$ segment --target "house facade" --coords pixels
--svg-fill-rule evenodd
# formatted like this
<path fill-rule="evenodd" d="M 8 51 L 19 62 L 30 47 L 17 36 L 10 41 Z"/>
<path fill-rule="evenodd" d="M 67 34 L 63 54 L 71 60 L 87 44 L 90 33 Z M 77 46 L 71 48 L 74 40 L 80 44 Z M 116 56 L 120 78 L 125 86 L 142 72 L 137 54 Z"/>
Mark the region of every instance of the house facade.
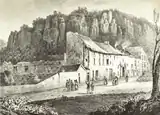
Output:
<path fill-rule="evenodd" d="M 83 64 L 84 67 L 89 69 L 89 72 L 87 73 L 89 77 L 88 79 L 94 79 L 96 80 L 103 79 L 105 75 L 108 79 L 113 79 L 115 75 L 116 76 L 121 77 L 125 77 L 126 75 L 133 76 L 138 76 L 142 75 L 142 73 L 143 69 L 145 68 L 140 66 L 144 63 L 141 58 L 134 57 L 133 55 L 129 55 L 121 52 L 114 48 L 109 44 L 109 42 L 102 43 L 98 43 L 93 41 L 88 37 L 81 35 L 80 35 L 76 33 L 68 32 L 67 35 L 67 46 L 66 50 L 67 64 L 74 64 L 79 63 Z M 144 66 L 146 67 L 150 66 L 148 65 Z"/>
<path fill-rule="evenodd" d="M 150 71 L 151 70 L 151 66 L 148 58 L 145 52 L 142 47 L 137 46 L 135 47 L 130 47 L 126 49 L 125 49 L 129 54 L 133 56 L 137 59 L 135 63 L 137 65 L 137 69 L 140 70 L 141 75 L 143 72 Z"/>
<path fill-rule="evenodd" d="M 65 65 L 61 66 L 59 73 L 60 78 L 60 82 L 65 84 L 67 79 L 68 81 L 69 79 L 73 81 L 76 80 L 80 83 L 84 83 L 88 78 L 87 77 L 87 69 L 85 68 L 84 67 L 82 64 L 77 64 L 73 65 Z"/>

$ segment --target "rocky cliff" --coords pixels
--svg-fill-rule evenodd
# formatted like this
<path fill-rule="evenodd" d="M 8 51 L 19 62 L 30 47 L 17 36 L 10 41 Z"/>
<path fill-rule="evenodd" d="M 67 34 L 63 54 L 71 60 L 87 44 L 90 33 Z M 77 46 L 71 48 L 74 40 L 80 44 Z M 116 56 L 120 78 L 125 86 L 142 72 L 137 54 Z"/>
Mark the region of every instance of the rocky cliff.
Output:
<path fill-rule="evenodd" d="M 37 60 L 41 59 L 46 60 L 48 59 L 48 55 L 61 54 L 65 52 L 66 36 L 66 32 L 70 31 L 79 33 L 80 34 L 91 37 L 91 39 L 99 42 L 110 41 L 110 44 L 120 49 L 123 49 L 129 46 L 133 46 L 140 45 L 144 48 L 148 54 L 151 54 L 153 50 L 154 38 L 155 34 L 153 26 L 146 20 L 137 18 L 131 15 L 126 14 L 117 10 L 107 10 L 96 12 L 88 12 L 86 8 L 79 8 L 73 11 L 67 16 L 63 14 L 55 12 L 51 15 L 47 16 L 46 19 L 40 18 L 33 21 L 33 28 L 26 26 L 28 25 L 23 25 L 20 29 L 20 31 L 14 31 L 10 34 L 5 55 L 1 56 L 6 60 L 25 61 Z"/>

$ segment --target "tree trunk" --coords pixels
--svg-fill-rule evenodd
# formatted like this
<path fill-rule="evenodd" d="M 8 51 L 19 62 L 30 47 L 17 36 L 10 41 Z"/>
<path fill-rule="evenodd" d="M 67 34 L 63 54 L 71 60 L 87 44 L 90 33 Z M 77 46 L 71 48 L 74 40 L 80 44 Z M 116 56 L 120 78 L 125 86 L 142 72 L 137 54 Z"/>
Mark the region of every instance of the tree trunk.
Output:
<path fill-rule="evenodd" d="M 153 84 L 152 93 L 152 97 L 155 98 L 159 95 L 159 68 L 157 65 L 153 70 L 152 74 L 153 78 Z"/>

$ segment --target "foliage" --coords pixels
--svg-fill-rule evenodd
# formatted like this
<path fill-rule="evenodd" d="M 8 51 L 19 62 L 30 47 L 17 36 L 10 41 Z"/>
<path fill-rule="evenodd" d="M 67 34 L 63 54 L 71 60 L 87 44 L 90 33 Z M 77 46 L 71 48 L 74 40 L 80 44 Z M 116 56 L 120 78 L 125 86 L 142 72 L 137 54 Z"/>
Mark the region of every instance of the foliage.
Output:
<path fill-rule="evenodd" d="M 152 76 L 150 72 L 144 72 L 143 75 L 140 76 L 137 80 L 137 82 L 147 82 L 152 81 Z"/>
<path fill-rule="evenodd" d="M 147 101 L 145 95 L 136 95 L 136 96 L 128 98 L 128 100 L 125 100 L 127 101 L 120 104 L 114 104 L 106 110 L 102 110 L 100 111 L 101 113 L 99 114 L 99 110 L 95 111 L 96 112 L 91 112 L 89 115 L 159 115 L 160 111 L 160 100 L 150 100 L 148 99 Z"/>
<path fill-rule="evenodd" d="M 23 96 L 19 97 L 21 96 L 14 96 L 10 97 L 6 97 L 1 99 L 0 104 L 1 102 L 0 107 L 1 105 L 0 113 L 3 115 L 7 115 L 4 113 L 8 113 L 10 115 L 34 115 L 32 114 L 37 115 L 58 115 L 58 114 L 55 109 L 56 108 L 51 108 L 45 105 L 41 105 L 40 107 L 40 105 L 32 104 L 28 104 L 29 100 L 27 97 Z"/>

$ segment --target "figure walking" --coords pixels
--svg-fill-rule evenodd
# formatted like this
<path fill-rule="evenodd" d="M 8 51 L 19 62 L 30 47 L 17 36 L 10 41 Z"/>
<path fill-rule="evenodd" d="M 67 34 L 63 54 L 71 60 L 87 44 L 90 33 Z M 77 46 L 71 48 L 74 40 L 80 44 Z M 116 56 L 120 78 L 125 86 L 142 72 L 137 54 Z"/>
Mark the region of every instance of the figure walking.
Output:
<path fill-rule="evenodd" d="M 108 80 L 106 76 L 104 76 L 104 85 L 108 85 Z"/>
<path fill-rule="evenodd" d="M 92 80 L 90 84 L 91 86 L 91 94 L 93 94 L 94 90 L 94 81 Z"/>
<path fill-rule="evenodd" d="M 128 82 L 129 78 L 128 74 L 127 76 L 126 74 L 125 81 Z"/>
<path fill-rule="evenodd" d="M 78 87 L 78 82 L 79 81 L 75 80 L 75 90 L 78 90 L 79 85 Z"/>
<path fill-rule="evenodd" d="M 87 89 L 87 94 L 91 93 L 90 92 L 90 82 L 88 81 L 86 81 Z"/>
<path fill-rule="evenodd" d="M 72 80 L 71 81 L 71 91 L 74 91 L 74 84 Z"/>
<path fill-rule="evenodd" d="M 69 90 L 69 82 L 70 81 L 66 80 L 66 88 L 68 92 Z"/>
<path fill-rule="evenodd" d="M 71 80 L 69 79 L 68 83 L 69 91 L 71 91 Z"/>

